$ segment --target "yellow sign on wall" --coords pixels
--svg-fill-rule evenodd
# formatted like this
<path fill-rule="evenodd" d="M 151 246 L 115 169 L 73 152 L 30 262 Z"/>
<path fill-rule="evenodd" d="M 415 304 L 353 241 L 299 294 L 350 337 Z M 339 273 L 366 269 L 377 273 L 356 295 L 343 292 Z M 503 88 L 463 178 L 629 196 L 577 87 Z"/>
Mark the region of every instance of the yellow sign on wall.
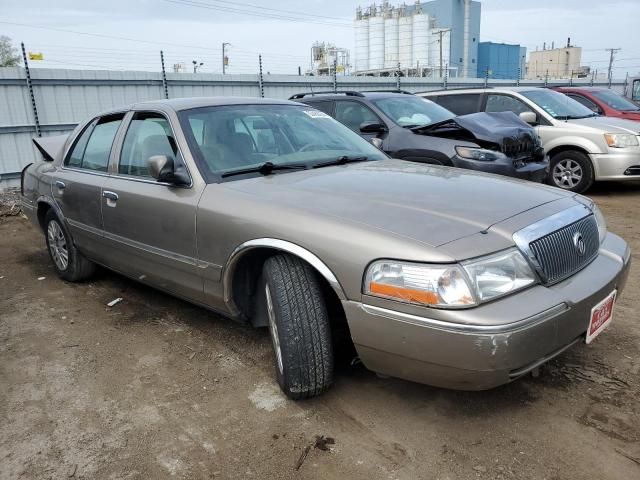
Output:
<path fill-rule="evenodd" d="M 44 57 L 42 52 L 29 52 L 28 56 L 29 58 L 29 60 L 44 60 Z"/>

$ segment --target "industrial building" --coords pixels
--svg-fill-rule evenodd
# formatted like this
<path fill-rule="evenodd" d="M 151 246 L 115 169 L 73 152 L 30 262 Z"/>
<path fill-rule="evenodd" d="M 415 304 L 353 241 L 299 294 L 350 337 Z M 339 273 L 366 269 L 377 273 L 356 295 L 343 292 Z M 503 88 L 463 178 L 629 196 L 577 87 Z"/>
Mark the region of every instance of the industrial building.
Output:
<path fill-rule="evenodd" d="M 477 76 L 499 79 L 519 79 L 524 78 L 526 70 L 526 48 L 516 44 L 511 44 L 488 42 L 479 42 L 478 50 Z"/>
<path fill-rule="evenodd" d="M 566 46 L 561 48 L 555 48 L 547 49 L 545 44 L 542 50 L 530 51 L 526 79 L 559 78 L 571 78 L 580 76 L 584 76 L 585 69 L 581 67 L 581 59 L 582 47 L 571 46 L 569 38 Z"/>
<path fill-rule="evenodd" d="M 311 49 L 311 69 L 305 73 L 309 75 L 333 75 L 335 73 L 341 75 L 346 75 L 350 73 L 350 51 L 345 48 L 337 47 L 333 44 L 324 42 L 315 42 Z"/>
<path fill-rule="evenodd" d="M 423 3 L 417 0 L 414 4 L 393 6 L 388 2 L 357 9 L 354 23 L 355 35 L 355 73 L 361 75 L 393 75 L 399 68 L 402 74 L 409 76 L 442 76 L 446 67 L 450 76 L 475 77 L 477 72 L 477 59 L 481 9 L 480 2 L 469 0 L 434 0 Z"/>

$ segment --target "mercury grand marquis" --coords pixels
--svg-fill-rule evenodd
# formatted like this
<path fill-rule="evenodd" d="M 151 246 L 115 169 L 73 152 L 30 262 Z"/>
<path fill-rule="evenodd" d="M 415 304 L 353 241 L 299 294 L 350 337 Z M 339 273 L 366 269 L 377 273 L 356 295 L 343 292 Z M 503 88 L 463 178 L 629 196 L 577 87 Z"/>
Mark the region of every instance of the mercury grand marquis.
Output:
<path fill-rule="evenodd" d="M 45 160 L 26 167 L 22 175 L 22 201 L 26 214 L 42 229 L 55 271 L 64 281 L 86 280 L 98 264 L 231 318 L 258 327 L 268 327 L 272 341 L 274 368 L 280 388 L 291 398 L 300 399 L 320 394 L 332 383 L 338 332 L 345 332 L 365 367 L 378 373 L 447 388 L 471 390 L 489 389 L 520 377 L 577 343 L 589 343 L 610 324 L 615 301 L 624 287 L 630 264 L 630 250 L 623 239 L 607 231 L 603 215 L 590 199 L 561 189 L 479 172 L 392 159 L 325 113 L 299 103 L 249 98 L 200 98 L 147 102 L 102 113 L 81 124 L 68 136 L 34 139 Z"/>

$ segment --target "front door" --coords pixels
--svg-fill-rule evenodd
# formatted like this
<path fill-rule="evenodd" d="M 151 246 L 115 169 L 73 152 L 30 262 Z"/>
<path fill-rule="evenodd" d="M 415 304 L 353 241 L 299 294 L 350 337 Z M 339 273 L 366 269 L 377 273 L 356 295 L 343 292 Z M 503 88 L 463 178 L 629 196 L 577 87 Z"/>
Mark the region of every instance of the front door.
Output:
<path fill-rule="evenodd" d="M 89 124 L 78 137 L 64 160 L 62 168 L 57 170 L 52 187 L 52 195 L 64 215 L 76 246 L 90 258 L 99 261 L 104 261 L 104 253 L 102 241 L 102 218 L 101 197 L 102 187 L 106 180 L 107 170 L 113 142 L 125 114 L 114 114 L 98 118 Z"/>
<path fill-rule="evenodd" d="M 116 170 L 106 181 L 103 188 L 102 206 L 105 238 L 109 241 L 111 246 L 109 254 L 113 267 L 139 280 L 177 295 L 196 301 L 201 301 L 203 288 L 202 277 L 197 260 L 196 233 L 196 211 L 202 189 L 193 186 L 179 187 L 158 182 L 149 175 L 147 160 L 153 155 L 165 155 L 173 158 L 176 164 L 183 161 L 169 121 L 163 114 L 152 112 L 136 112 L 131 119 L 117 156 Z"/>

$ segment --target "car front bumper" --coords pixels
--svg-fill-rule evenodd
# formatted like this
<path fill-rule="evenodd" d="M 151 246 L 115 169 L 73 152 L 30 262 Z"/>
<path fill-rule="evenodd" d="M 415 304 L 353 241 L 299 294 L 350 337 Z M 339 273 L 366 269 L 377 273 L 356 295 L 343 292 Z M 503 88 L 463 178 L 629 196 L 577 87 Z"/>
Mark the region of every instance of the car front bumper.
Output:
<path fill-rule="evenodd" d="M 403 304 L 364 296 L 363 302 L 343 301 L 351 335 L 361 360 L 368 369 L 387 375 L 441 387 L 464 390 L 484 390 L 504 384 L 521 376 L 557 355 L 575 343 L 584 341 L 592 307 L 616 289 L 619 296 L 625 285 L 631 260 L 630 251 L 624 240 L 612 234 L 608 234 L 597 258 L 582 270 L 564 281 L 549 287 L 539 285 L 510 296 L 472 309 L 439 311 L 423 308 L 418 309 L 431 314 L 408 313 L 409 309 Z M 447 320 L 438 319 L 444 312 L 448 316 Z"/>
<path fill-rule="evenodd" d="M 639 151 L 619 153 L 599 154 L 589 154 L 594 166 L 596 180 L 613 181 L 623 181 L 640 180 L 640 149 L 634 148 Z"/>
<path fill-rule="evenodd" d="M 549 165 L 548 160 L 536 162 L 535 161 L 525 162 L 520 166 L 514 165 L 514 161 L 510 158 L 490 162 L 467 159 L 462 158 L 456 155 L 452 160 L 453 166 L 462 168 L 507 176 L 540 183 L 546 179 L 548 173 Z"/>

